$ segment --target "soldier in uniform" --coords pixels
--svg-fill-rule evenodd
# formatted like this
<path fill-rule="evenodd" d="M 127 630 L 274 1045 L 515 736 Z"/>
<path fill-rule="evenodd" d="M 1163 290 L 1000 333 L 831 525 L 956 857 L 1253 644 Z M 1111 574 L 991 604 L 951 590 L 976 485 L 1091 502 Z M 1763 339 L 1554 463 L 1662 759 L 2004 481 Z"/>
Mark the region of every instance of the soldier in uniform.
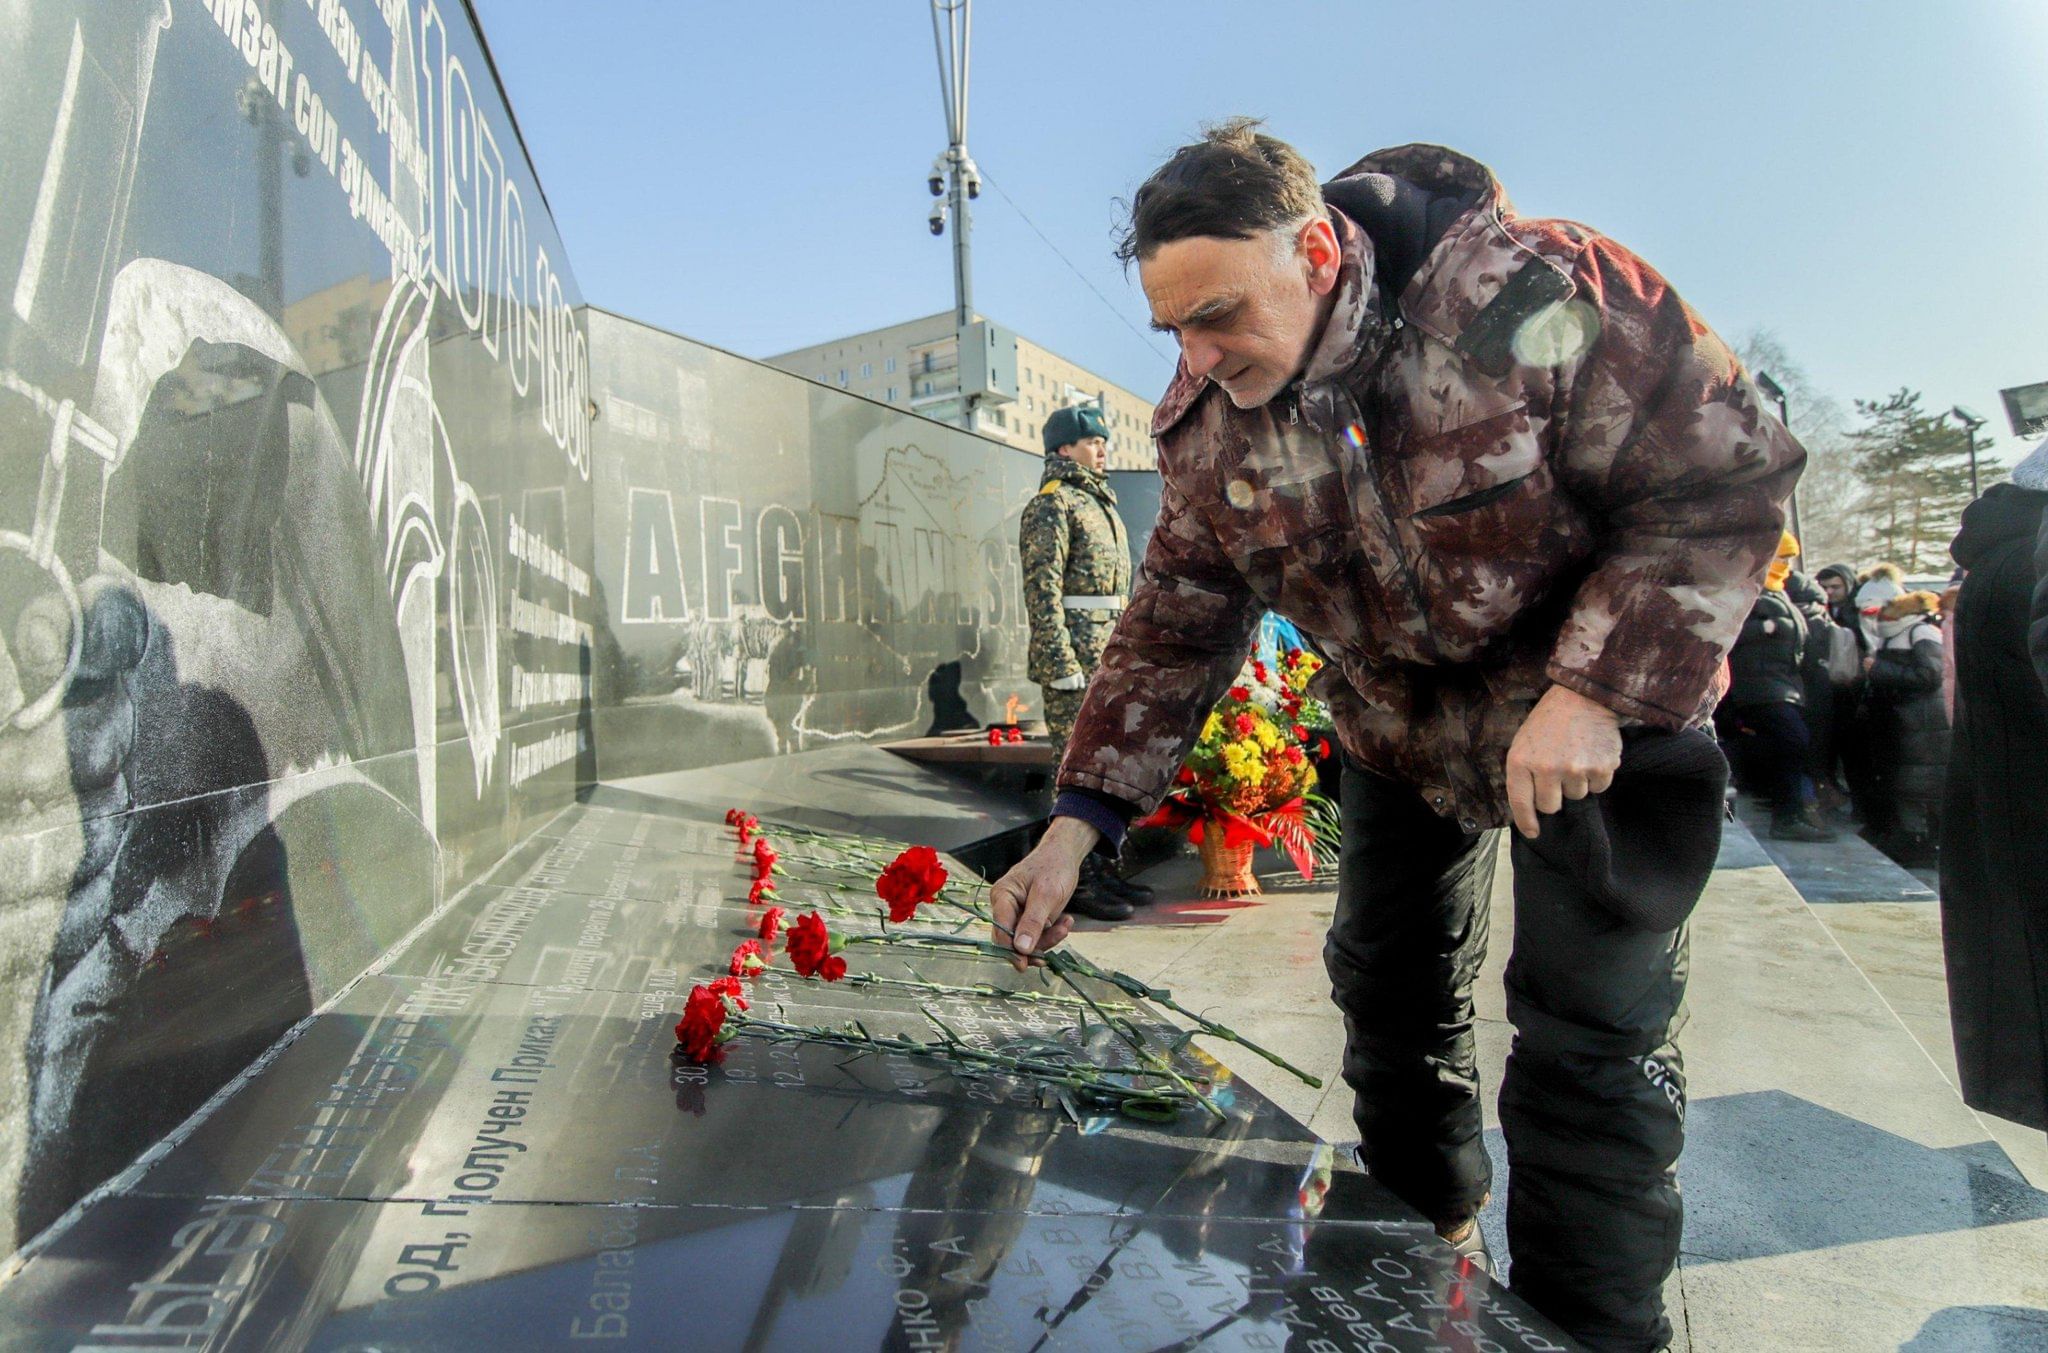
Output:
<path fill-rule="evenodd" d="M 1041 487 L 1023 510 L 1020 532 L 1024 601 L 1030 629 L 1028 676 L 1040 686 L 1055 759 L 1062 758 L 1086 689 L 1124 606 L 1132 575 L 1128 541 L 1106 473 L 1108 429 L 1100 411 L 1087 405 L 1056 410 L 1045 420 L 1042 435 L 1046 458 Z M 1091 857 L 1071 909 L 1096 919 L 1121 920 L 1150 896 L 1150 889 L 1121 879 Z"/>
<path fill-rule="evenodd" d="M 1686 917 L 1712 873 L 1727 767 L 1703 727 L 1725 685 L 1724 658 L 1759 592 L 1804 456 L 1728 349 L 1650 266 L 1619 244 L 1575 222 L 1521 218 L 1486 167 L 1438 145 L 1376 151 L 1325 185 L 1296 151 L 1241 119 L 1176 152 L 1136 193 L 1121 256 L 1136 262 L 1155 326 L 1180 342 L 1180 366 L 1154 417 L 1163 501 L 1137 584 L 1076 715 L 1050 826 L 1036 849 L 993 886 L 993 912 L 1021 967 L 1067 933 L 1062 908 L 1084 860 L 1167 793 L 1206 712 L 1235 678 L 1259 615 L 1277 610 L 1328 660 L 1311 689 L 1330 706 L 1345 754 L 1340 868 L 1325 961 L 1346 1030 L 1343 1073 L 1353 1092 L 1362 1163 L 1477 1263 L 1484 1251 L 1475 1222 L 1493 1183 L 1479 1105 L 1472 988 L 1484 955 L 1498 829 L 1513 824 L 1514 952 L 1505 972 L 1506 1009 L 1517 1030 L 1498 1101 L 1510 1165 L 1506 1211 L 1514 1290 L 1595 1353 L 1648 1353 L 1672 1338 L 1661 1294 L 1679 1251 Z"/>

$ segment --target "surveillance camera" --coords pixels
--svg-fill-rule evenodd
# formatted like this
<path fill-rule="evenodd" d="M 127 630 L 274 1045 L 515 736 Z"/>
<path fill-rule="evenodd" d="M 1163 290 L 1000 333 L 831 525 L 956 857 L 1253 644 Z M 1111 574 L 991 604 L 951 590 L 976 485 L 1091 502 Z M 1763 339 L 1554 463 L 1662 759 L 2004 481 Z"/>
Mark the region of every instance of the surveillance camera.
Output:
<path fill-rule="evenodd" d="M 967 192 L 970 199 L 977 199 L 982 185 L 981 177 L 978 172 L 978 168 L 971 159 L 966 162 L 964 174 Z"/>
<path fill-rule="evenodd" d="M 935 158 L 928 175 L 927 184 L 932 196 L 937 197 L 943 195 L 946 172 L 946 158 L 943 154 Z"/>
<path fill-rule="evenodd" d="M 928 222 L 931 234 L 935 236 L 943 235 L 948 213 L 946 206 L 943 202 L 935 202 L 928 216 Z"/>

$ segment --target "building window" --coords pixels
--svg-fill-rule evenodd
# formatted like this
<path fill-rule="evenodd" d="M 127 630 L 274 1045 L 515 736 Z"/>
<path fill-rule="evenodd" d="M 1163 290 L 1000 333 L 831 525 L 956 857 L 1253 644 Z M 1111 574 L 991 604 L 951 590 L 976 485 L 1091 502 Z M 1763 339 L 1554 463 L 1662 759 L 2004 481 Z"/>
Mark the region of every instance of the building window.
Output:
<path fill-rule="evenodd" d="M 873 373 L 872 363 L 862 363 L 860 370 L 860 374 L 863 379 L 868 379 L 872 377 Z"/>
<path fill-rule="evenodd" d="M 839 368 L 837 375 L 837 382 L 840 387 L 845 387 L 849 381 L 849 373 L 847 368 Z"/>
<path fill-rule="evenodd" d="M 928 350 L 922 354 L 922 370 L 929 373 L 933 368 L 933 353 Z"/>
<path fill-rule="evenodd" d="M 928 381 L 919 383 L 919 393 L 925 396 L 929 396 L 932 392 L 932 383 Z"/>
<path fill-rule="evenodd" d="M 885 359 L 884 369 L 886 374 L 892 374 L 896 371 L 897 365 L 896 358 L 892 356 Z"/>
<path fill-rule="evenodd" d="M 896 402 L 899 396 L 899 390 L 897 386 L 892 385 L 887 388 L 886 399 L 889 402 Z"/>

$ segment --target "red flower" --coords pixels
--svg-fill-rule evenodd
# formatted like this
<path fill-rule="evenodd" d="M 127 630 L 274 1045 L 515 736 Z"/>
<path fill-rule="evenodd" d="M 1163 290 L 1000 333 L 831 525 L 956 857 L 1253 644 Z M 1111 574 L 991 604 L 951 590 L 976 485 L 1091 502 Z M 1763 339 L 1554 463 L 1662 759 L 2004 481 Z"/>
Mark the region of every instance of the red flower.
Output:
<path fill-rule="evenodd" d="M 1253 716 L 1248 713 L 1239 713 L 1232 722 L 1237 734 L 1241 737 L 1252 735 L 1257 725 Z"/>
<path fill-rule="evenodd" d="M 733 978 L 755 976 L 769 965 L 760 941 L 756 939 L 747 939 L 737 946 L 730 959 L 729 972 Z"/>
<path fill-rule="evenodd" d="M 726 825 L 731 826 L 736 824 L 740 814 L 740 810 L 736 808 L 729 808 L 724 815 L 724 821 Z"/>
<path fill-rule="evenodd" d="M 753 856 L 756 881 L 768 879 L 779 856 L 770 845 L 766 837 L 756 840 Z"/>
<path fill-rule="evenodd" d="M 1024 737 L 1020 727 L 1013 725 L 1006 730 L 1006 741 L 1014 744 L 1024 742 Z"/>
<path fill-rule="evenodd" d="M 987 731 L 987 740 L 990 746 L 1000 745 L 1004 738 L 1003 730 L 998 727 L 992 726 Z"/>
<path fill-rule="evenodd" d="M 699 984 L 689 993 L 684 1014 L 675 1027 L 679 1053 L 688 1060 L 701 1065 L 713 1064 L 723 1059 L 724 1026 L 728 1011 L 723 995 L 709 987 Z"/>
<path fill-rule="evenodd" d="M 1301 765 L 1306 759 L 1301 747 L 1292 745 L 1285 749 L 1286 760 L 1292 765 Z"/>
<path fill-rule="evenodd" d="M 735 824 L 737 831 L 739 846 L 743 849 L 748 846 L 753 830 L 750 825 L 750 819 L 744 817 Z"/>
<path fill-rule="evenodd" d="M 1304 726 L 1297 723 L 1293 725 L 1290 731 L 1293 738 L 1300 742 L 1306 743 L 1309 735 L 1308 731 Z"/>
<path fill-rule="evenodd" d="M 1291 646 L 1286 651 L 1285 655 L 1289 665 L 1298 664 L 1303 656 L 1303 650 L 1297 646 Z"/>
<path fill-rule="evenodd" d="M 1252 666 L 1253 675 L 1255 680 L 1263 685 L 1269 678 L 1268 670 L 1263 661 L 1255 661 Z"/>
<path fill-rule="evenodd" d="M 1228 694 L 1229 698 L 1241 702 L 1249 701 L 1251 693 L 1248 687 L 1236 685 L 1229 688 Z"/>
<path fill-rule="evenodd" d="M 824 921 L 816 912 L 808 912 L 796 920 L 787 933 L 786 946 L 792 965 L 801 977 L 819 976 L 828 981 L 834 981 L 845 975 L 844 961 L 833 962 L 833 939 Z"/>
<path fill-rule="evenodd" d="M 762 877 L 754 880 L 750 890 L 748 900 L 750 905 L 758 905 L 769 895 L 777 891 L 776 885 L 768 878 Z"/>
<path fill-rule="evenodd" d="M 1330 755 L 1330 746 L 1327 740 L 1319 738 L 1317 742 L 1317 755 L 1319 759 L 1328 759 Z"/>
<path fill-rule="evenodd" d="M 772 906 L 764 913 L 759 924 L 758 931 L 759 938 L 762 943 L 772 943 L 777 937 L 781 929 L 783 918 L 786 914 L 785 909 L 779 906 Z"/>
<path fill-rule="evenodd" d="M 1190 768 L 1183 765 L 1176 777 L 1176 783 L 1182 785 L 1193 785 L 1197 779 L 1195 772 Z"/>
<path fill-rule="evenodd" d="M 900 923 L 911 919 L 918 907 L 934 899 L 947 881 L 948 872 L 938 859 L 936 851 L 928 846 L 914 846 L 901 853 L 881 873 L 876 882 L 876 894 L 889 905 L 889 918 L 892 923 Z"/>
<path fill-rule="evenodd" d="M 732 1003 L 736 1008 L 743 1011 L 748 1008 L 744 987 L 737 978 L 726 976 L 705 984 L 709 990 Z"/>

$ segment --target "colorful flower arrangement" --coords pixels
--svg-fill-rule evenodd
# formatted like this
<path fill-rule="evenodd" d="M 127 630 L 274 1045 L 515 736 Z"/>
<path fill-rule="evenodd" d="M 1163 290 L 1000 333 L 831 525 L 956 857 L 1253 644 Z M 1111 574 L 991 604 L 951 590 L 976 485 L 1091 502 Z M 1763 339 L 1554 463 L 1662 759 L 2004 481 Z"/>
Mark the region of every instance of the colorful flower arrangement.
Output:
<path fill-rule="evenodd" d="M 1280 656 L 1277 673 L 1256 658 L 1250 664 L 1250 681 L 1232 686 L 1208 716 L 1164 804 L 1141 824 L 1186 828 L 1190 839 L 1200 845 L 1208 831 L 1220 831 L 1227 846 L 1280 844 L 1304 878 L 1314 878 L 1316 835 L 1309 811 L 1317 776 L 1310 749 L 1320 758 L 1329 756 L 1329 743 L 1310 728 L 1327 724 L 1327 712 L 1308 692 L 1308 684 L 1323 661 L 1295 647 Z"/>

